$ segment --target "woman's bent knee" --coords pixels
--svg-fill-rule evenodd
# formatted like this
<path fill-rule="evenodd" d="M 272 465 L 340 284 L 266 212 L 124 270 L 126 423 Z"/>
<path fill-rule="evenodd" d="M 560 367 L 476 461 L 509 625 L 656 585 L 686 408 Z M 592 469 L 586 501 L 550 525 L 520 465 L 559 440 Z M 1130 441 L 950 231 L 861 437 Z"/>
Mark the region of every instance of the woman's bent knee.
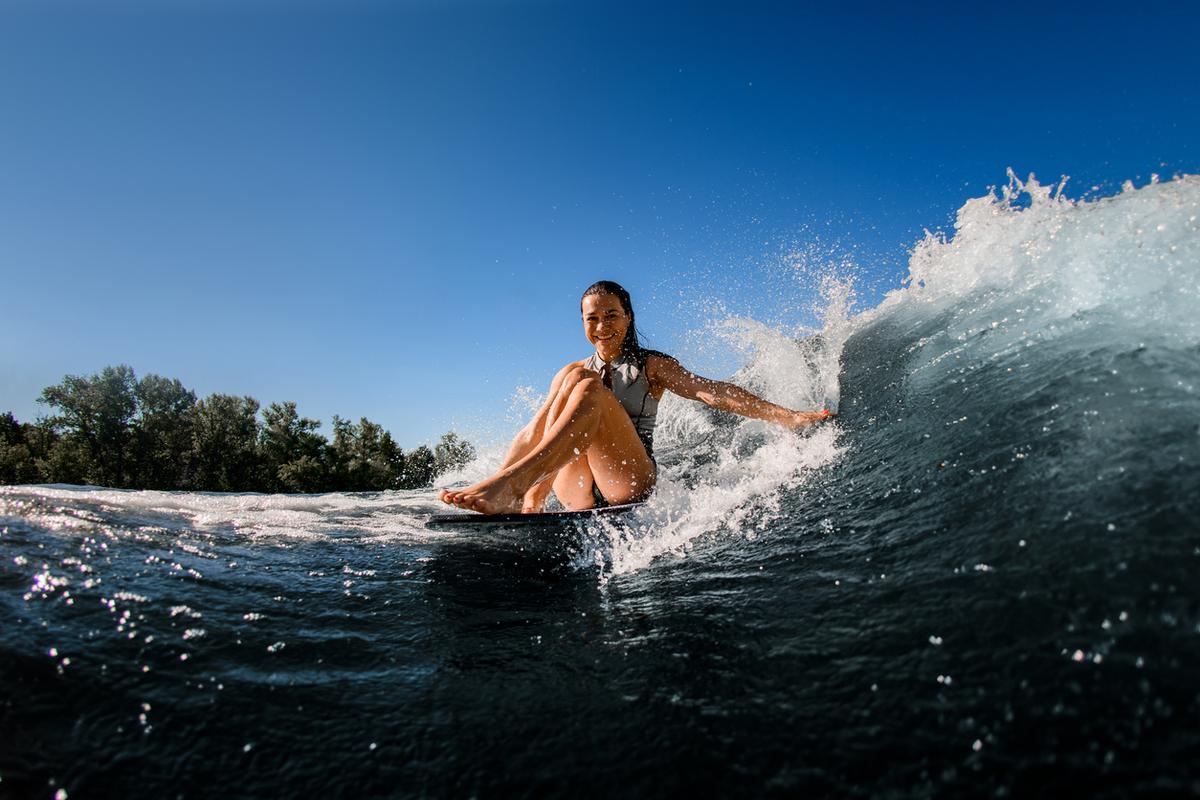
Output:
<path fill-rule="evenodd" d="M 552 391 L 558 394 L 569 394 L 580 381 L 598 374 L 582 366 L 575 366 L 561 376 L 561 380 L 559 380 L 556 387 L 552 387 Z"/>
<path fill-rule="evenodd" d="M 567 380 L 574 383 L 591 378 L 599 379 L 600 375 L 595 371 L 582 366 L 577 366 L 568 373 Z"/>
<path fill-rule="evenodd" d="M 560 394 L 569 395 L 573 393 L 580 385 L 590 381 L 600 384 L 600 378 L 599 374 L 592 370 L 582 367 L 576 367 L 569 372 L 564 378 L 559 390 Z"/>
<path fill-rule="evenodd" d="M 604 385 L 600 376 L 596 373 L 589 370 L 589 374 L 581 377 L 575 383 L 573 387 L 573 393 L 578 393 L 583 397 L 593 397 L 597 396 L 602 392 L 608 392 L 608 389 Z"/>

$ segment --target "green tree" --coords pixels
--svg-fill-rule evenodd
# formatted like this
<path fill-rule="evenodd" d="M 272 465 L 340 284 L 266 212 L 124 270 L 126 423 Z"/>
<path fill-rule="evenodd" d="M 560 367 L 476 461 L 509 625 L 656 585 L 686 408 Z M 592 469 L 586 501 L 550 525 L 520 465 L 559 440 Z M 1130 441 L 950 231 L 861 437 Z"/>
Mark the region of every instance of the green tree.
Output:
<path fill-rule="evenodd" d="M 404 468 L 405 460 L 404 453 L 386 430 L 364 417 L 356 425 L 335 415 L 333 422 L 334 437 L 329 449 L 334 489 L 340 491 L 377 491 L 396 487 Z"/>
<path fill-rule="evenodd" d="M 83 469 L 82 479 L 92 483 L 118 487 L 127 485 L 127 466 L 130 436 L 130 424 L 137 410 L 135 374 L 129 366 L 105 367 L 99 375 L 84 377 L 67 375 L 60 384 L 45 389 L 38 401 L 58 409 L 59 414 L 50 418 L 50 423 L 77 447 L 72 447 L 72 463 Z M 75 456 L 86 454 L 86 463 L 79 463 Z"/>
<path fill-rule="evenodd" d="M 462 439 L 454 432 L 449 432 L 443 435 L 433 451 L 434 459 L 434 477 L 464 466 L 472 461 L 476 455 L 475 447 L 469 442 Z"/>
<path fill-rule="evenodd" d="M 39 400 L 58 412 L 33 424 L 19 423 L 11 413 L 0 415 L 0 483 L 33 482 L 90 483 L 118 487 L 283 492 L 368 491 L 429 486 L 436 475 L 462 466 L 475 457 L 475 447 L 452 432 L 444 435 L 433 450 L 423 445 L 406 455 L 388 431 L 364 417 L 356 423 L 334 416 L 332 443 L 318 433 L 320 422 L 299 416 L 294 402 L 272 403 L 258 420 L 259 402 L 253 398 L 214 394 L 198 402 L 194 393 L 178 381 L 151 374 L 139 381 L 130 367 L 120 364 L 90 376 L 65 376 L 61 383 L 44 389 Z"/>
<path fill-rule="evenodd" d="M 46 456 L 38 463 L 42 480 L 48 482 L 80 485 L 94 482 L 94 463 L 86 447 L 76 437 L 60 437 L 55 439 L 48 449 Z"/>
<path fill-rule="evenodd" d="M 0 443 L 11 444 L 24 443 L 24 434 L 21 423 L 17 421 L 12 412 L 6 412 L 0 416 Z"/>
<path fill-rule="evenodd" d="M 435 456 L 428 446 L 421 445 L 408 453 L 404 460 L 404 466 L 403 471 L 397 484 L 397 488 L 408 489 L 424 488 L 430 486 L 435 476 Z"/>
<path fill-rule="evenodd" d="M 213 394 L 197 403 L 193 415 L 191 464 L 193 472 L 192 482 L 194 488 L 210 491 L 253 491 L 259 488 L 258 473 L 259 462 L 258 455 L 259 424 L 257 418 L 259 402 L 250 396 L 238 397 L 229 395 Z"/>
<path fill-rule="evenodd" d="M 10 411 L 0 416 L 0 484 L 19 484 L 37 482 L 39 473 L 34 456 L 26 440 L 25 429 L 15 418 Z"/>
<path fill-rule="evenodd" d="M 38 471 L 37 480 L 41 482 L 52 482 L 49 465 L 49 457 L 53 448 L 60 438 L 50 421 L 43 419 L 35 423 L 22 423 L 21 427 L 24 441 L 32 456 Z"/>
<path fill-rule="evenodd" d="M 371 472 L 372 490 L 381 490 L 397 488 L 406 460 L 404 452 L 393 439 L 390 433 L 379 428 L 382 432 L 377 439 L 377 443 L 373 448 L 373 455 Z"/>
<path fill-rule="evenodd" d="M 161 489 L 179 489 L 188 485 L 189 458 L 192 450 L 193 411 L 196 404 L 195 393 L 187 389 L 176 379 L 170 380 L 157 375 L 147 375 L 138 382 L 135 391 L 139 413 L 132 426 L 132 485 L 138 488 Z"/>
<path fill-rule="evenodd" d="M 273 403 L 263 411 L 263 424 L 260 434 L 260 449 L 265 476 L 265 486 L 271 492 L 318 492 L 326 489 L 328 478 L 325 451 L 327 447 L 325 439 L 315 432 L 320 426 L 320 421 L 299 417 L 295 402 Z"/>

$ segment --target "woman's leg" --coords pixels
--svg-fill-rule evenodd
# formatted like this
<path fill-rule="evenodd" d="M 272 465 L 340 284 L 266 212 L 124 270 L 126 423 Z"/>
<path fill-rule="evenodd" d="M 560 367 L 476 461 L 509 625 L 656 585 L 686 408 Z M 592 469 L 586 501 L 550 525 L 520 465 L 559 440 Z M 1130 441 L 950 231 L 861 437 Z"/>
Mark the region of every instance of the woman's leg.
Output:
<path fill-rule="evenodd" d="M 560 469 L 553 478 L 553 489 L 560 503 L 568 510 L 580 510 L 595 507 L 594 489 L 595 481 L 586 458 L 581 456 Z"/>
<path fill-rule="evenodd" d="M 516 435 L 498 471 L 503 471 L 531 452 L 540 443 L 553 420 L 557 418 L 575 386 L 584 376 L 594 374 L 577 364 L 569 364 L 558 372 L 552 381 L 546 400 L 530 422 Z M 551 490 L 554 476 L 550 475 L 527 490 L 522 503 L 522 513 L 531 513 L 543 510 Z M 454 503 L 453 498 L 463 492 L 440 490 L 439 498 L 448 503 Z"/>
<path fill-rule="evenodd" d="M 501 470 L 511 465 L 530 452 L 559 417 L 576 385 L 584 378 L 596 374 L 582 367 L 575 367 L 557 376 L 551 388 L 551 395 L 533 424 L 538 425 L 539 438 L 521 451 L 515 458 L 512 457 L 515 450 L 510 451 L 510 456 L 501 467 Z M 558 489 L 558 476 L 572 469 L 575 461 L 562 467 L 558 472 L 543 479 L 534 485 L 525 493 L 521 509 L 523 513 L 535 513 L 543 511 L 551 489 Z M 560 501 L 569 508 L 562 492 L 555 491 Z M 588 477 L 590 493 L 590 472 Z"/>
<path fill-rule="evenodd" d="M 614 503 L 629 502 L 645 495 L 654 486 L 655 468 L 624 409 L 593 371 L 572 371 L 572 385 L 557 415 L 547 427 L 541 442 L 528 453 L 493 476 L 465 490 L 441 493 L 444 502 L 485 513 L 502 513 L 519 509 L 526 494 L 532 487 L 577 460 L 585 462 L 605 498 Z"/>
<path fill-rule="evenodd" d="M 580 510 L 594 507 L 596 502 L 594 491 L 596 482 L 587 453 L 583 453 L 570 461 L 559 469 L 555 475 L 543 481 L 530 490 L 530 494 L 536 491 L 541 491 L 541 502 L 535 510 L 542 510 L 551 485 L 561 504 L 569 510 Z M 595 377 L 596 373 L 586 369 L 570 377 L 572 385 L 585 377 Z M 562 411 L 562 406 L 557 404 L 551 407 L 548 424 L 552 425 Z M 569 395 L 569 391 L 562 394 L 564 399 Z"/>
<path fill-rule="evenodd" d="M 556 374 L 552 381 L 547 397 L 541 408 L 524 428 L 516 435 L 500 468 L 503 469 L 511 465 L 529 453 L 543 439 L 551 412 L 556 406 L 561 407 L 562 402 L 559 398 L 569 380 L 581 367 L 574 364 L 569 364 Z M 566 387 L 566 391 L 573 387 L 574 382 L 570 382 L 570 387 Z"/>

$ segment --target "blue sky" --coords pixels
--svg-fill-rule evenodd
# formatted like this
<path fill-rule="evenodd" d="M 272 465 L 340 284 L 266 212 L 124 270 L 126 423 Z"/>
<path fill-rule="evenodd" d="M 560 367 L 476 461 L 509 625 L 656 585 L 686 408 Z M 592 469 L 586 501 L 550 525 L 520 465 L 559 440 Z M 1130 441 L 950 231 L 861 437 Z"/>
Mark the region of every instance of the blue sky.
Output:
<path fill-rule="evenodd" d="M 202 395 L 221 392 L 296 402 L 307 417 L 370 417 L 410 448 L 456 425 L 479 431 L 503 416 L 518 385 L 543 387 L 557 367 L 588 352 L 578 322 L 578 294 L 596 278 L 614 278 L 629 287 L 651 345 L 686 350 L 684 333 L 703 326 L 710 302 L 765 320 L 785 320 L 811 289 L 779 266 L 793 249 L 852 255 L 867 301 L 899 282 L 908 250 L 926 229 L 946 228 L 963 201 L 1004 180 L 1007 166 L 1049 180 L 1070 174 L 1069 194 L 1200 169 L 1199 7 L 1192 4 L 1007 3 L 980 10 L 968 4 L 798 4 L 223 2 L 204 3 L 6 3 L 0 6 L 0 278 L 6 311 L 0 361 L 0 408 L 28 420 L 46 411 L 34 401 L 44 386 L 117 363 L 179 379 Z"/>

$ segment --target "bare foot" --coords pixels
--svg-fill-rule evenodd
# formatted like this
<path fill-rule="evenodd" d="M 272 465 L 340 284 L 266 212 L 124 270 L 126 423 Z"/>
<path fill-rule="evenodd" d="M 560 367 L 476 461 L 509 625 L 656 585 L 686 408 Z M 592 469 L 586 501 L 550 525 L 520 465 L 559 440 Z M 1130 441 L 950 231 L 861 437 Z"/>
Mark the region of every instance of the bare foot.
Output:
<path fill-rule="evenodd" d="M 552 478 L 548 478 L 528 489 L 524 496 L 521 509 L 521 513 L 538 513 L 544 511 L 545 505 L 552 487 Z"/>
<path fill-rule="evenodd" d="M 523 493 L 517 491 L 508 479 L 495 476 L 463 490 L 452 491 L 443 489 L 439 494 L 439 499 L 448 504 L 485 514 L 514 513 L 521 509 Z"/>

